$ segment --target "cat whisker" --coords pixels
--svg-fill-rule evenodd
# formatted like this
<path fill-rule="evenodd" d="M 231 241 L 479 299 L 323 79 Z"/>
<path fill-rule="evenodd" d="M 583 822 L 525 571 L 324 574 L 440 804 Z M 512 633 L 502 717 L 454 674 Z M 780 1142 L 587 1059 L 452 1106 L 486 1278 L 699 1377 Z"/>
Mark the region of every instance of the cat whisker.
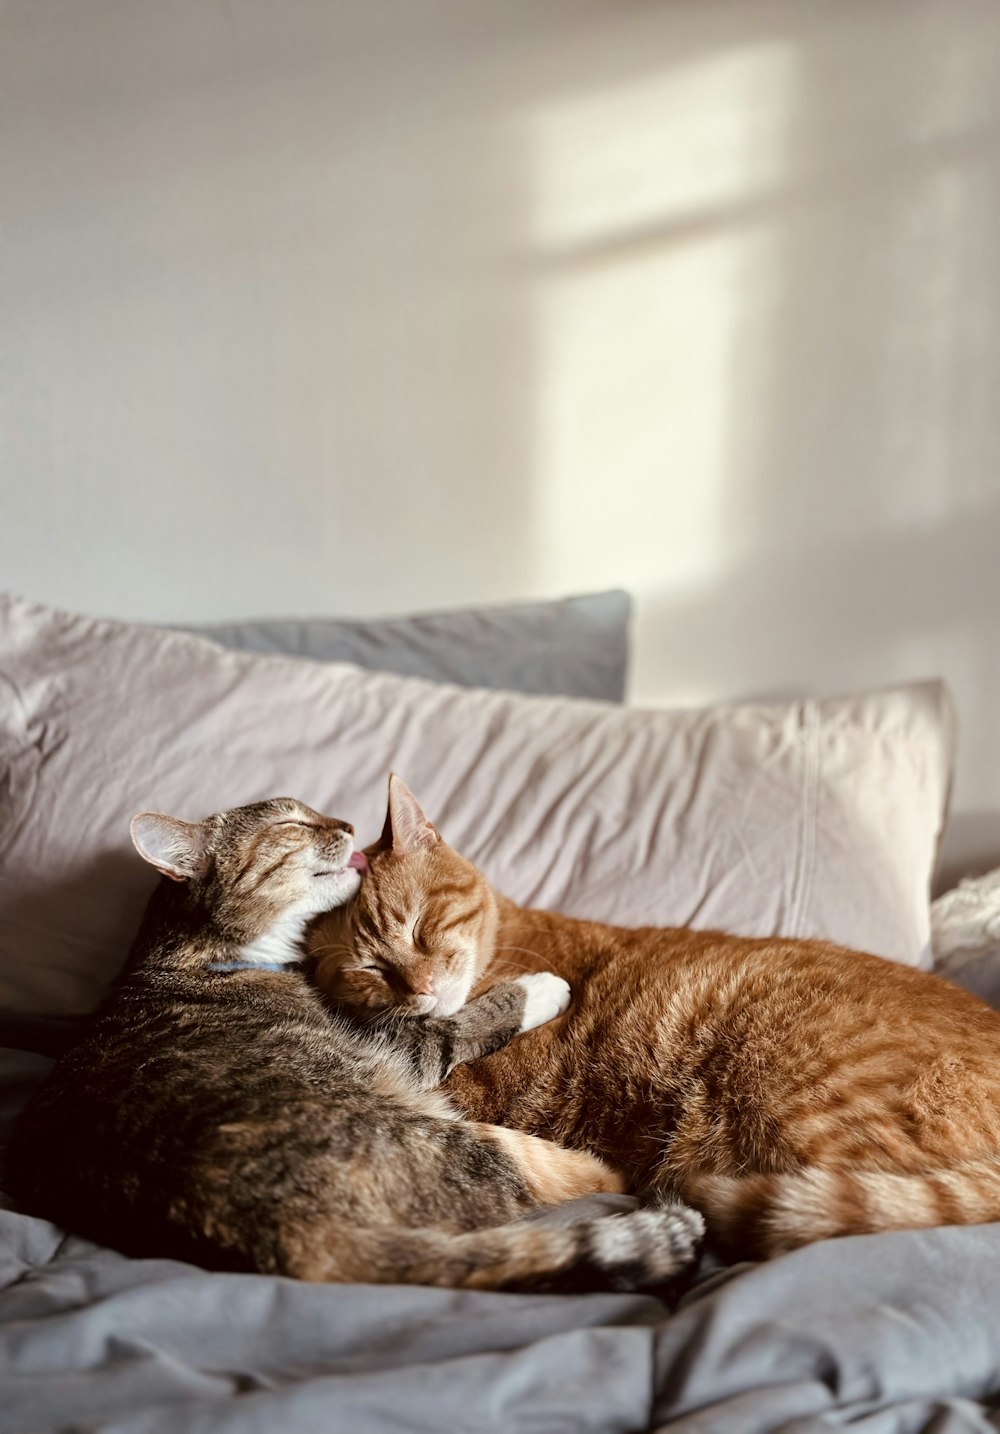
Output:
<path fill-rule="evenodd" d="M 319 946 L 312 947 L 309 954 L 313 956 L 332 954 L 340 954 L 349 957 L 356 955 L 354 948 L 347 944 L 343 943 L 327 943 Z"/>
<path fill-rule="evenodd" d="M 503 952 L 507 951 L 521 953 L 532 957 L 539 965 L 529 968 L 533 970 L 544 969 L 548 964 L 550 953 L 559 948 L 551 943 L 541 950 L 515 945 L 500 944 L 494 948 L 496 952 Z"/>
<path fill-rule="evenodd" d="M 491 974 L 497 974 L 501 976 L 505 976 L 513 972 L 529 972 L 534 969 L 523 964 L 506 960 L 492 963 L 490 968 Z"/>
<path fill-rule="evenodd" d="M 544 959 L 540 953 L 530 948 L 514 945 L 497 945 L 494 949 L 497 951 L 513 951 L 535 957 L 538 959 Z"/>

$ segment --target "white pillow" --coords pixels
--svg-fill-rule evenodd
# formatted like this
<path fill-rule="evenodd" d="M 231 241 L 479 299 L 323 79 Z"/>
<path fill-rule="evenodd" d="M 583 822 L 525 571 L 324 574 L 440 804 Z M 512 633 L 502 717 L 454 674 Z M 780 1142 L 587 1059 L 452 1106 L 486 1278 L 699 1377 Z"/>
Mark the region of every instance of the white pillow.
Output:
<path fill-rule="evenodd" d="M 623 924 L 689 925 L 747 933 L 823 937 L 917 965 L 927 959 L 929 883 L 943 817 L 951 760 L 951 714 L 944 688 L 936 683 L 829 701 L 688 711 L 631 711 L 604 704 L 454 688 L 332 664 L 231 652 L 195 636 L 76 616 L 0 596 L 0 1008 L 65 1015 L 90 1009 L 122 962 L 150 888 L 149 869 L 130 851 L 128 818 L 143 807 L 192 818 L 271 795 L 289 794 L 355 823 L 365 843 L 381 830 L 387 770 L 399 771 L 452 843 L 482 866 L 498 887 L 520 901 Z"/>
<path fill-rule="evenodd" d="M 956 967 L 975 957 L 996 951 L 1000 946 L 1000 870 L 994 870 L 983 875 L 965 878 L 955 887 L 938 898 L 931 906 L 932 945 L 935 964 L 945 970 Z"/>

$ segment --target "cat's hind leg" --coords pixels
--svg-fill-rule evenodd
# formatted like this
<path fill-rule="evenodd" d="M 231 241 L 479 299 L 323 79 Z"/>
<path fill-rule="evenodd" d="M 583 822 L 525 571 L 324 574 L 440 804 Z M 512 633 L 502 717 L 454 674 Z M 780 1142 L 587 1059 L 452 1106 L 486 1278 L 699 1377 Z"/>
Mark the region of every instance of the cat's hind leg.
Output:
<path fill-rule="evenodd" d="M 480 1137 L 500 1147 L 513 1163 L 532 1196 L 542 1205 L 551 1205 L 590 1194 L 607 1193 L 624 1193 L 626 1186 L 624 1177 L 596 1156 L 584 1151 L 568 1149 L 551 1141 L 501 1126 L 475 1123 L 472 1127 Z"/>
<path fill-rule="evenodd" d="M 645 1210 L 584 1220 L 568 1226 L 555 1227 L 534 1223 L 511 1224 L 456 1235 L 446 1231 L 388 1226 L 357 1227 L 341 1220 L 302 1230 L 294 1240 L 285 1239 L 287 1253 L 281 1273 L 312 1281 L 419 1284 L 485 1290 L 546 1290 L 550 1291 L 623 1290 L 662 1287 L 686 1275 L 697 1259 L 703 1231 L 701 1219 L 695 1212 L 681 1207 L 675 1210 Z"/>

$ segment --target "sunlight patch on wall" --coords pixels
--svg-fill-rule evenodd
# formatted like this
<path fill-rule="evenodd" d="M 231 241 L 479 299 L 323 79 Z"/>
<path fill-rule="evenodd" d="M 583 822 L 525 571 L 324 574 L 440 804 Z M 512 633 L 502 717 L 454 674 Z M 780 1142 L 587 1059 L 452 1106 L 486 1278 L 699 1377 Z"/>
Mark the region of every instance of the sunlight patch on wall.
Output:
<path fill-rule="evenodd" d="M 778 183 L 786 172 L 794 73 L 788 48 L 772 44 L 720 56 L 618 89 L 543 109 L 534 130 L 533 253 L 542 257 L 533 306 L 536 328 L 536 530 L 540 588 L 556 590 L 616 581 L 639 594 L 687 591 L 709 582 L 728 567 L 735 536 L 727 516 L 727 496 L 740 479 L 739 416 L 747 391 L 740 373 L 767 368 L 767 355 L 746 351 L 761 336 L 754 307 L 778 260 L 776 229 L 765 220 L 713 225 L 714 208 Z"/>
<path fill-rule="evenodd" d="M 538 301 L 539 365 L 536 517 L 541 537 L 538 548 L 543 584 L 555 590 L 604 581 L 622 582 L 636 592 L 646 585 L 684 588 L 713 574 L 723 557 L 724 491 L 728 471 L 727 418 L 732 362 L 732 320 L 740 285 L 742 242 L 729 236 L 679 254 L 670 253 L 551 281 Z"/>
<path fill-rule="evenodd" d="M 777 40 L 722 54 L 592 94 L 547 106 L 531 118 L 531 139 L 537 188 L 532 240 L 544 249 L 572 247 L 608 240 L 763 193 L 785 178 L 789 92 L 795 72 L 794 50 Z"/>

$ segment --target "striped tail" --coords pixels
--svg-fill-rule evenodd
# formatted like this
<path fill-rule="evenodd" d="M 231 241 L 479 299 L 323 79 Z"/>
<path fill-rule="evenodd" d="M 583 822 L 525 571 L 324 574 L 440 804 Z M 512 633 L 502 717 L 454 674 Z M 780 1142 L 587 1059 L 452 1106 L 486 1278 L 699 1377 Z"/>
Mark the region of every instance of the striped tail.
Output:
<path fill-rule="evenodd" d="M 710 1240 L 732 1257 L 769 1258 L 822 1238 L 949 1225 L 970 1225 L 1000 1220 L 1000 1160 L 966 1163 L 947 1170 L 935 1170 L 917 1174 L 899 1174 L 861 1170 L 812 1168 L 794 1172 L 757 1174 L 740 1177 L 698 1175 L 684 1182 L 684 1196 L 705 1213 Z"/>
<path fill-rule="evenodd" d="M 312 1232 L 309 1251 L 300 1247 L 299 1258 L 283 1260 L 280 1272 L 312 1281 L 416 1284 L 485 1290 L 559 1291 L 632 1290 L 671 1284 L 695 1264 L 705 1226 L 700 1216 L 685 1206 L 673 1205 L 585 1220 L 562 1228 L 533 1223 L 512 1224 L 458 1235 L 439 1230 L 333 1225 Z"/>

